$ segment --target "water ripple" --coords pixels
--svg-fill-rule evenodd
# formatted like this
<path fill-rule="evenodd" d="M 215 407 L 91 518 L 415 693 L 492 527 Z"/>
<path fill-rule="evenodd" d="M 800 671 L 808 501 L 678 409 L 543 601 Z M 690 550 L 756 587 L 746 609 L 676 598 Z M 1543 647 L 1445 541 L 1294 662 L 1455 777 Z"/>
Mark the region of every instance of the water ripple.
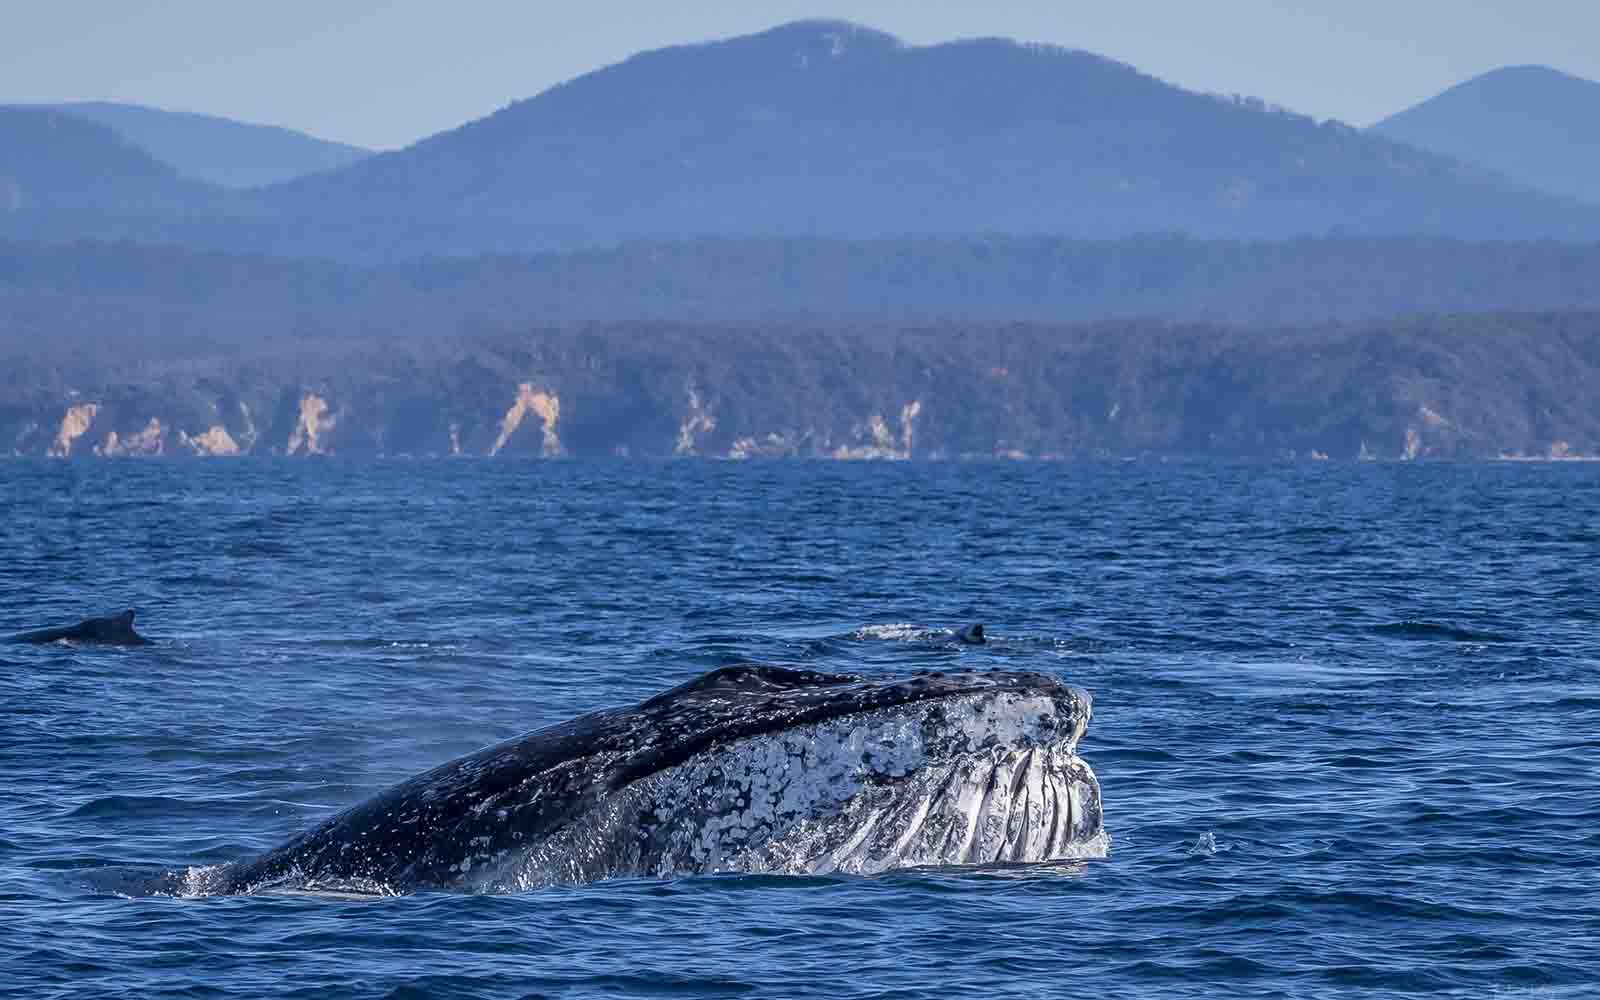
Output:
<path fill-rule="evenodd" d="M 5 462 L 0 488 L 0 633 L 135 606 L 154 647 L 0 646 L 0 979 L 38 997 L 153 996 L 946 996 L 1590 996 L 1600 975 L 1591 933 L 1600 923 L 1600 809 L 1594 797 L 1600 711 L 1593 575 L 1600 469 L 1579 466 L 911 465 L 654 463 L 298 462 L 146 463 Z M 1104 784 L 1112 856 L 1092 863 L 894 872 L 874 878 L 711 877 L 613 882 L 509 896 L 293 894 L 184 900 L 187 873 L 246 858 L 390 784 L 471 749 L 748 659 L 881 676 L 957 666 L 1051 671 L 1095 692 L 1095 718 L 1082 747 Z M 946 630 L 985 621 L 989 645 L 962 647 Z"/>

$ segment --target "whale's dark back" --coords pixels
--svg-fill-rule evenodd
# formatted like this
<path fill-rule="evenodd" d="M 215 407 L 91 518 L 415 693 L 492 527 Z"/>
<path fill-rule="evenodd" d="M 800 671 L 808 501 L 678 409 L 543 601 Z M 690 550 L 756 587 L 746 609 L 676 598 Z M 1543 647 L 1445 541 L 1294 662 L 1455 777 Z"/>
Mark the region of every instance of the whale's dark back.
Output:
<path fill-rule="evenodd" d="M 488 747 L 409 779 L 337 815 L 261 857 L 223 872 L 221 891 L 243 892 L 288 878 L 369 880 L 391 887 L 447 887 L 458 881 L 461 845 L 477 843 L 486 854 L 522 848 L 543 840 L 616 790 L 719 745 L 829 718 L 974 690 L 1047 686 L 1066 701 L 1081 696 L 1055 679 L 1035 674 L 928 674 L 891 682 L 865 681 L 858 677 L 758 665 L 721 668 L 635 705 L 592 713 Z"/>
<path fill-rule="evenodd" d="M 9 641 L 22 643 L 41 644 L 64 640 L 117 645 L 146 645 L 149 641 L 134 630 L 135 611 L 130 609 L 118 615 L 86 619 L 72 626 L 36 630 L 13 635 Z"/>

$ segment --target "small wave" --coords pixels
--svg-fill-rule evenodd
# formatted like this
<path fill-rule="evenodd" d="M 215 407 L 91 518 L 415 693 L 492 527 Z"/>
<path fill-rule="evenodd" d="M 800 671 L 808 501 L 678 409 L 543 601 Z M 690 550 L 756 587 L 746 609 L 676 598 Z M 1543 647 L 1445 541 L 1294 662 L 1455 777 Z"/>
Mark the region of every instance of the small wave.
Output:
<path fill-rule="evenodd" d="M 1390 763 L 1370 757 L 1358 754 L 1346 754 L 1331 758 L 1327 762 L 1327 766 L 1343 769 L 1377 769 L 1387 767 Z"/>
<path fill-rule="evenodd" d="M 1587 709 L 1600 708 L 1600 696 L 1590 695 L 1569 695 L 1545 704 L 1558 708 L 1580 708 Z"/>
<path fill-rule="evenodd" d="M 405 894 L 389 884 L 378 880 L 359 878 L 328 880 L 311 880 L 293 884 L 288 883 L 253 887 L 249 890 L 249 895 L 260 896 L 362 901 L 398 897 Z"/>
<path fill-rule="evenodd" d="M 860 878 L 920 883 L 922 888 L 933 876 L 939 885 L 972 881 L 1076 877 L 1086 874 L 1091 861 L 1100 860 L 1109 855 L 1110 836 L 1104 831 L 1082 845 L 1083 854 L 1034 862 L 1006 862 L 971 865 L 931 865 L 894 869 Z M 773 878 L 793 879 L 797 876 L 784 875 Z M 808 879 L 815 876 L 798 876 Z"/>
<path fill-rule="evenodd" d="M 779 572 L 763 574 L 762 581 L 768 585 L 794 584 L 801 585 L 831 585 L 840 582 L 837 577 L 823 573 Z"/>
<path fill-rule="evenodd" d="M 333 885 L 310 885 L 293 889 L 263 890 L 252 895 L 339 901 L 367 901 L 396 898 L 403 894 L 384 883 Z"/>
<path fill-rule="evenodd" d="M 222 550 L 225 555 L 240 559 L 293 556 L 296 551 L 287 543 L 254 537 L 245 537 L 240 540 L 226 546 Z"/>
<path fill-rule="evenodd" d="M 130 865 L 108 865 L 100 868 L 84 870 L 74 873 L 74 881 L 95 893 L 126 898 L 139 898 L 163 896 L 174 897 L 184 895 L 184 873 L 157 867 Z"/>
<path fill-rule="evenodd" d="M 1511 642 L 1509 637 L 1496 633 L 1475 631 L 1440 623 L 1407 620 L 1374 626 L 1372 630 L 1375 634 L 1411 640 L 1424 641 L 1436 640 L 1484 643 Z"/>
<path fill-rule="evenodd" d="M 445 644 L 424 640 L 391 639 L 379 637 L 372 638 L 312 639 L 303 644 L 319 648 L 365 650 L 374 649 L 446 649 L 459 648 L 453 644 Z"/>
<path fill-rule="evenodd" d="M 351 878 L 327 880 L 309 879 L 298 873 L 239 889 L 232 888 L 224 876 L 233 864 L 218 864 L 193 866 L 164 874 L 163 889 L 159 894 L 193 898 L 240 894 L 256 896 L 291 897 L 339 900 L 367 900 L 396 897 L 402 894 L 387 883 L 367 878 Z"/>
<path fill-rule="evenodd" d="M 1205 831 L 1197 837 L 1196 841 L 1187 850 L 1189 856 L 1208 857 L 1230 849 L 1226 844 L 1219 845 L 1213 831 Z"/>
<path fill-rule="evenodd" d="M 215 804 L 161 796 L 139 796 L 111 795 L 93 799 L 80 805 L 66 814 L 69 818 L 120 818 L 187 815 L 210 815 L 216 811 Z"/>

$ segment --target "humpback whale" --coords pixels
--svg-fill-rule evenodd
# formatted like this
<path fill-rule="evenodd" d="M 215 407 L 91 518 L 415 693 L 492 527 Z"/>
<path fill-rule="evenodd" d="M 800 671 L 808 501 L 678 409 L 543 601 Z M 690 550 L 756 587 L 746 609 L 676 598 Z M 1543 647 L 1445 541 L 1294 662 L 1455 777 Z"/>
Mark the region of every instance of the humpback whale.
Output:
<path fill-rule="evenodd" d="M 43 644 L 63 640 L 120 645 L 148 645 L 148 640 L 138 634 L 133 627 L 135 611 L 131 609 L 117 615 L 85 619 L 74 626 L 41 629 L 22 633 L 12 636 L 9 641 L 21 643 Z"/>
<path fill-rule="evenodd" d="M 186 891 L 205 894 L 304 889 L 393 892 L 427 889 L 499 893 L 623 876 L 656 877 L 702 873 L 874 873 L 905 866 L 1016 862 L 1103 856 L 1107 850 L 1097 778 L 1075 751 L 1092 712 L 1089 694 L 1045 674 L 1002 672 L 926 673 L 891 681 L 763 665 L 724 667 L 632 706 L 599 711 L 490 746 L 399 783 L 250 861 L 190 871 Z"/>

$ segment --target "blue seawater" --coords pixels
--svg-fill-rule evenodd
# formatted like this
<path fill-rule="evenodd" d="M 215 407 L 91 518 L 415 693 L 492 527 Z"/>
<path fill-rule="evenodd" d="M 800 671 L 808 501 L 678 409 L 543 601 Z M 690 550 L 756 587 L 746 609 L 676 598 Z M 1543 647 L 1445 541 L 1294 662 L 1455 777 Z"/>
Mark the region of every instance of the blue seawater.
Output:
<path fill-rule="evenodd" d="M 0 992 L 26 997 L 923 996 L 1595 996 L 1600 984 L 1600 467 L 1579 465 L 815 464 L 224 461 L 57 463 L 0 462 L 0 632 L 135 607 L 152 647 L 0 646 Z M 707 877 L 619 881 L 510 895 L 173 897 L 147 894 L 162 873 L 247 858 L 339 809 L 442 760 L 593 708 L 634 701 L 711 668 L 749 659 L 885 675 L 959 666 L 1048 670 L 1094 691 L 1096 715 L 1081 749 L 1102 781 L 1111 856 L 1084 864 L 898 872 L 878 877 Z M 989 624 L 991 645 L 960 648 L 930 631 L 978 619 Z"/>

